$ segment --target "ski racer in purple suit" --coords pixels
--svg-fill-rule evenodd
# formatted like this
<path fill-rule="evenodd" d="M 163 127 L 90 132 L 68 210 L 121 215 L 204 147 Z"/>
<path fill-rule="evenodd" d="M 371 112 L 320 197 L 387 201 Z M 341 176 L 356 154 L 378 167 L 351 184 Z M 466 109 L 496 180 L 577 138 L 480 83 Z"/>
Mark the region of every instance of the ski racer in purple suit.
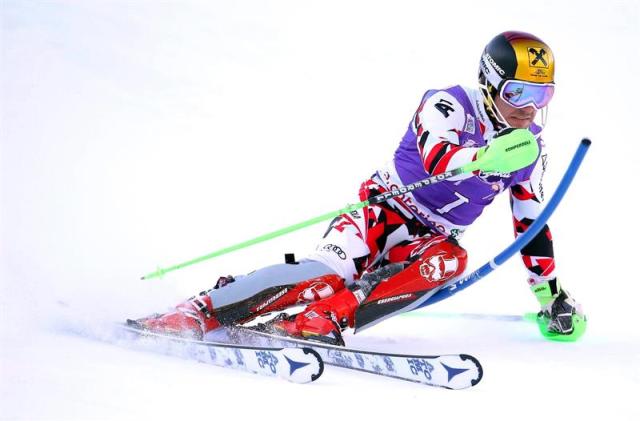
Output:
<path fill-rule="evenodd" d="M 152 331 L 200 338 L 218 327 L 245 323 L 261 315 L 304 304 L 306 309 L 294 315 L 282 313 L 263 326 L 273 333 L 343 345 L 342 331 L 349 327 L 364 328 L 398 313 L 423 296 L 462 274 L 466 268 L 467 254 L 458 242 L 466 230 L 499 193 L 509 191 L 516 237 L 526 231 L 541 211 L 543 199 L 542 180 L 548 158 L 540 136 L 546 120 L 546 107 L 554 93 L 554 56 L 548 45 L 533 35 L 520 32 L 505 32 L 492 39 L 482 54 L 479 70 L 479 90 L 456 85 L 443 89 L 431 89 L 424 94 L 391 162 L 377 170 L 360 188 L 360 200 L 463 166 L 476 160 L 490 149 L 495 140 L 529 136 L 537 142 L 540 152 L 534 163 L 512 172 L 475 172 L 461 175 L 340 216 L 333 220 L 314 253 L 304 259 L 267 267 L 245 275 L 220 277 L 213 288 L 187 300 L 168 313 L 139 319 L 131 323 Z M 551 233 L 547 225 L 521 252 L 531 289 L 539 301 L 549 331 L 564 335 L 573 334 L 573 316 L 584 317 L 580 308 L 557 280 Z M 539 110 L 541 115 L 541 126 L 533 122 Z"/>

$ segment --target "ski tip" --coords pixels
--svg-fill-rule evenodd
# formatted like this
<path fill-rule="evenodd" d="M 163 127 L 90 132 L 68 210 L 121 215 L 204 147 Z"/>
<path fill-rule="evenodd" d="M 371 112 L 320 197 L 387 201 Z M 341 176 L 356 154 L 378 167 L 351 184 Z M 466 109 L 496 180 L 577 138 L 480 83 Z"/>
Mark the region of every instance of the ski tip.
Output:
<path fill-rule="evenodd" d="M 473 362 L 477 368 L 477 370 L 478 374 L 476 378 L 471 380 L 470 384 L 471 386 L 475 386 L 482 380 L 483 376 L 483 368 L 479 360 L 476 358 L 470 355 L 466 354 L 461 354 L 460 357 L 463 361 L 469 360 Z"/>
<path fill-rule="evenodd" d="M 302 349 L 305 355 L 306 354 L 310 354 L 314 356 L 317 360 L 319 365 L 318 371 L 317 373 L 312 375 L 311 378 L 311 382 L 315 381 L 320 378 L 324 371 L 324 362 L 319 353 L 315 350 L 311 348 L 305 348 L 307 347 L 303 348 Z"/>
<path fill-rule="evenodd" d="M 590 146 L 592 142 L 591 141 L 589 138 L 584 138 L 581 140 L 581 144 L 586 146 Z"/>
<path fill-rule="evenodd" d="M 319 353 L 311 348 L 305 347 L 300 348 L 283 348 L 281 351 L 289 367 L 281 372 L 280 376 L 291 382 L 300 384 L 313 382 L 320 378 L 324 371 L 324 363 Z"/>

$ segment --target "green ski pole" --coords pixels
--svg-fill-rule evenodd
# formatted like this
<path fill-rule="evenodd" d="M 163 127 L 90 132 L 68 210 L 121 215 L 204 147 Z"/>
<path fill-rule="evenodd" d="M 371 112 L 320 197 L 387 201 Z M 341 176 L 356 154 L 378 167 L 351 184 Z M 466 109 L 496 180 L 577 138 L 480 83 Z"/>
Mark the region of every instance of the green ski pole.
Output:
<path fill-rule="evenodd" d="M 480 148 L 476 160 L 459 168 L 429 177 L 424 179 L 375 196 L 359 203 L 306 220 L 301 222 L 213 252 L 166 268 L 159 268 L 155 271 L 143 276 L 141 279 L 149 279 L 161 277 L 168 273 L 253 245 L 276 238 L 283 235 L 362 208 L 369 205 L 384 202 L 390 199 L 459 175 L 479 170 L 490 172 L 512 172 L 530 165 L 537 159 L 539 149 L 534 137 L 527 129 L 517 129 L 494 140 L 489 147 Z"/>

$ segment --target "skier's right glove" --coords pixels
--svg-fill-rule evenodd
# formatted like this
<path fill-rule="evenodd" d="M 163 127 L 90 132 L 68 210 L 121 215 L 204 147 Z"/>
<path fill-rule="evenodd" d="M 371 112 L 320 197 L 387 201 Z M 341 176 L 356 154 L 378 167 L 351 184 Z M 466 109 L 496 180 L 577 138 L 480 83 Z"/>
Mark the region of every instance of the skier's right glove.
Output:
<path fill-rule="evenodd" d="M 499 131 L 486 147 L 480 148 L 476 154 L 475 163 L 480 170 L 484 172 L 495 172 L 508 173 L 516 171 L 531 165 L 538 158 L 539 152 L 539 146 L 533 134 L 527 129 L 517 129 L 510 128 Z"/>
<path fill-rule="evenodd" d="M 568 340 L 575 340 L 582 336 L 586 327 L 586 317 L 583 312 L 581 307 L 561 286 L 557 279 L 555 279 L 532 286 L 531 289 L 536 296 L 541 306 L 541 310 L 536 317 L 544 336 L 551 339 Z"/>

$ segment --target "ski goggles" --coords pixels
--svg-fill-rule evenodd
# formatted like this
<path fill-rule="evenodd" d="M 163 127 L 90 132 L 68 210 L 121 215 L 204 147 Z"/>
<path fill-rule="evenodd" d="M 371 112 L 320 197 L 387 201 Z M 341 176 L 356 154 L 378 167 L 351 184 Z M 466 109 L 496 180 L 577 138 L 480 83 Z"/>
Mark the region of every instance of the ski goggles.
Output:
<path fill-rule="evenodd" d="M 509 104 L 516 108 L 523 108 L 532 104 L 536 109 L 540 109 L 546 106 L 552 98 L 554 93 L 554 83 L 533 83 L 516 80 L 506 80 L 502 85 L 500 92 L 500 97 Z"/>

